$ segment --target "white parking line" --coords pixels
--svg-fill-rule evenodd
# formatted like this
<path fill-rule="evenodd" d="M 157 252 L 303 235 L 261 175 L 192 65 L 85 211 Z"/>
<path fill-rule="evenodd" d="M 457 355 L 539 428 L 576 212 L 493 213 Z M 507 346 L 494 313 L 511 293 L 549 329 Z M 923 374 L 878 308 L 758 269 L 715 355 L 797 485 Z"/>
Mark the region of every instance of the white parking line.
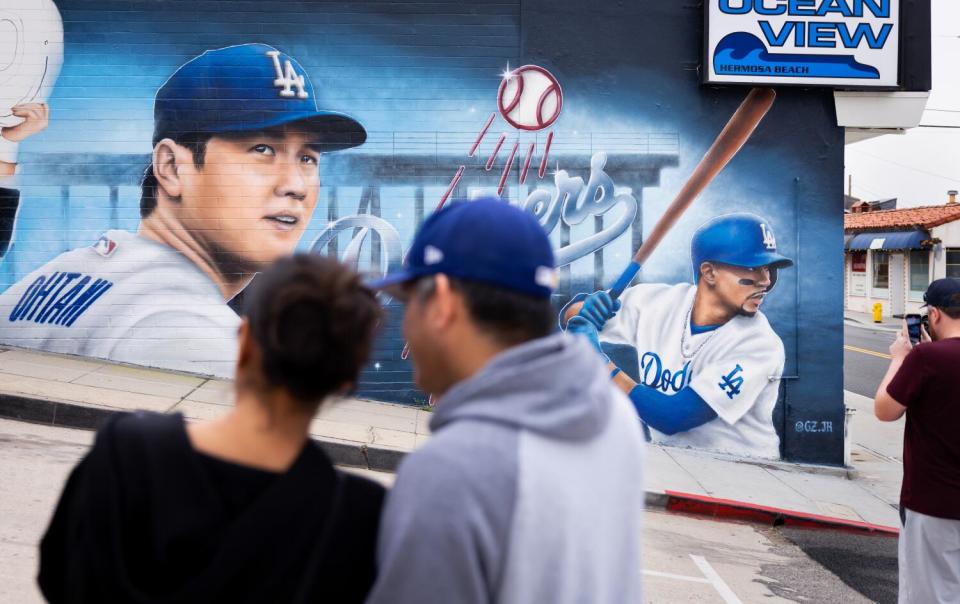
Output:
<path fill-rule="evenodd" d="M 690 557 L 704 575 L 708 582 L 712 584 L 726 604 L 742 604 L 741 600 L 738 598 L 708 562 L 702 556 L 696 556 L 691 554 Z"/>
<path fill-rule="evenodd" d="M 643 574 L 651 576 L 659 577 L 691 582 L 700 583 L 712 584 L 712 582 L 706 578 L 700 577 L 681 575 L 656 571 L 647 570 L 643 570 Z"/>
<path fill-rule="evenodd" d="M 677 580 L 687 582 L 709 584 L 717 591 L 726 604 L 743 604 L 741 600 L 736 596 L 730 588 L 708 562 L 702 556 L 696 556 L 691 554 L 690 557 L 703 574 L 703 577 L 684 575 L 643 569 L 642 573 L 647 576 Z"/>

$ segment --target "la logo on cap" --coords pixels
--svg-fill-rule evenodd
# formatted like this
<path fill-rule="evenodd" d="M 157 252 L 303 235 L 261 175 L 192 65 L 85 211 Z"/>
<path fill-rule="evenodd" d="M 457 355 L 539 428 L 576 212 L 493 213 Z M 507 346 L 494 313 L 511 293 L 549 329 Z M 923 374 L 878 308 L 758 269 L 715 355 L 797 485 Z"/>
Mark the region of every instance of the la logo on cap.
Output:
<path fill-rule="evenodd" d="M 297 73 L 291 61 L 287 58 L 282 69 L 279 57 L 280 53 L 276 50 L 271 50 L 266 53 L 272 60 L 277 76 L 273 83 L 274 87 L 282 88 L 279 93 L 281 97 L 288 98 L 296 97 L 302 99 L 310 98 L 305 89 L 305 79 L 303 75 Z M 295 86 L 297 88 L 297 92 L 292 91 Z"/>
<path fill-rule="evenodd" d="M 775 251 L 777 246 L 775 237 L 772 230 L 764 223 L 761 223 L 760 226 L 762 234 L 762 242 L 766 249 Z"/>
<path fill-rule="evenodd" d="M 429 266 L 437 264 L 443 261 L 444 255 L 441 250 L 431 245 L 427 245 L 424 249 L 424 264 Z"/>

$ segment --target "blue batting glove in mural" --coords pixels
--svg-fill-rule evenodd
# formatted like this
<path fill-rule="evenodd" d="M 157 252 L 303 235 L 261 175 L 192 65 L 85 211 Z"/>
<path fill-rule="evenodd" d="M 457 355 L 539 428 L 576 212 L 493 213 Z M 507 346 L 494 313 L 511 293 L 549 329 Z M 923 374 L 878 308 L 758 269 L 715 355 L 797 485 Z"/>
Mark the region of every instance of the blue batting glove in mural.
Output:
<path fill-rule="evenodd" d="M 587 296 L 578 315 L 589 321 L 598 331 L 602 330 L 606 322 L 615 315 L 617 311 L 621 308 L 621 303 L 619 299 L 613 299 L 608 292 L 601 290 Z"/>
<path fill-rule="evenodd" d="M 604 353 L 600 344 L 598 331 L 594 325 L 588 320 L 578 314 L 568 321 L 566 331 L 572 334 L 576 334 L 586 338 L 597 351 L 605 362 L 609 362 L 609 357 Z"/>

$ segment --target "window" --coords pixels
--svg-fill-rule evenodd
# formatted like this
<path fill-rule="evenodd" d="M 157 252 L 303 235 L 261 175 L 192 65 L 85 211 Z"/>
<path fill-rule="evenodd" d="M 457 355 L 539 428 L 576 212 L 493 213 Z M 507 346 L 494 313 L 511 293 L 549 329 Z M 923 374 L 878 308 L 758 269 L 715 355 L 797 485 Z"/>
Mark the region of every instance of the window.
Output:
<path fill-rule="evenodd" d="M 929 284 L 929 260 L 930 252 L 927 250 L 913 250 L 910 252 L 909 281 L 910 288 L 909 297 L 913 301 L 922 300 L 922 296 Z"/>
<path fill-rule="evenodd" d="M 851 269 L 847 292 L 851 296 L 866 296 L 867 284 L 867 274 L 866 270 L 867 258 L 867 251 L 851 251 Z"/>
<path fill-rule="evenodd" d="M 960 278 L 960 249 L 946 249 L 946 277 Z"/>
<path fill-rule="evenodd" d="M 851 268 L 852 272 L 865 273 L 866 269 L 867 251 L 855 251 L 851 253 Z"/>
<path fill-rule="evenodd" d="M 885 289 L 889 287 L 889 253 L 882 251 L 873 251 L 873 288 Z"/>

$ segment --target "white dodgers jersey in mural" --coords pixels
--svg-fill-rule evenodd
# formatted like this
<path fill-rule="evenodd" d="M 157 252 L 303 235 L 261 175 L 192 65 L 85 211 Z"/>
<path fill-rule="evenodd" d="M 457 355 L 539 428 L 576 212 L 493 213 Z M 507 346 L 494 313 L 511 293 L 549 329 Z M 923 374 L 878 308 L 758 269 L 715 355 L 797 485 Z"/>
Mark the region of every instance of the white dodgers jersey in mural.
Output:
<path fill-rule="evenodd" d="M 657 389 L 668 395 L 674 395 L 686 386 L 691 387 L 717 414 L 719 418 L 687 431 L 670 436 L 651 430 L 655 442 L 762 458 L 780 458 L 779 439 L 772 423 L 772 414 L 778 396 L 779 382 L 785 360 L 783 344 L 761 312 L 752 317 L 738 316 L 714 330 L 692 336 L 689 323 L 697 286 L 689 284 L 668 285 L 642 284 L 626 289 L 621 298 L 622 307 L 618 314 L 607 322 L 600 336 L 602 341 L 635 347 L 638 358 L 639 384 Z"/>
<path fill-rule="evenodd" d="M 0 342 L 11 345 L 225 377 L 232 376 L 236 353 L 236 340 L 240 319 L 226 304 L 214 282 L 180 253 L 167 246 L 126 231 L 111 230 L 92 246 L 66 252 L 35 271 L 0 295 Z"/>

